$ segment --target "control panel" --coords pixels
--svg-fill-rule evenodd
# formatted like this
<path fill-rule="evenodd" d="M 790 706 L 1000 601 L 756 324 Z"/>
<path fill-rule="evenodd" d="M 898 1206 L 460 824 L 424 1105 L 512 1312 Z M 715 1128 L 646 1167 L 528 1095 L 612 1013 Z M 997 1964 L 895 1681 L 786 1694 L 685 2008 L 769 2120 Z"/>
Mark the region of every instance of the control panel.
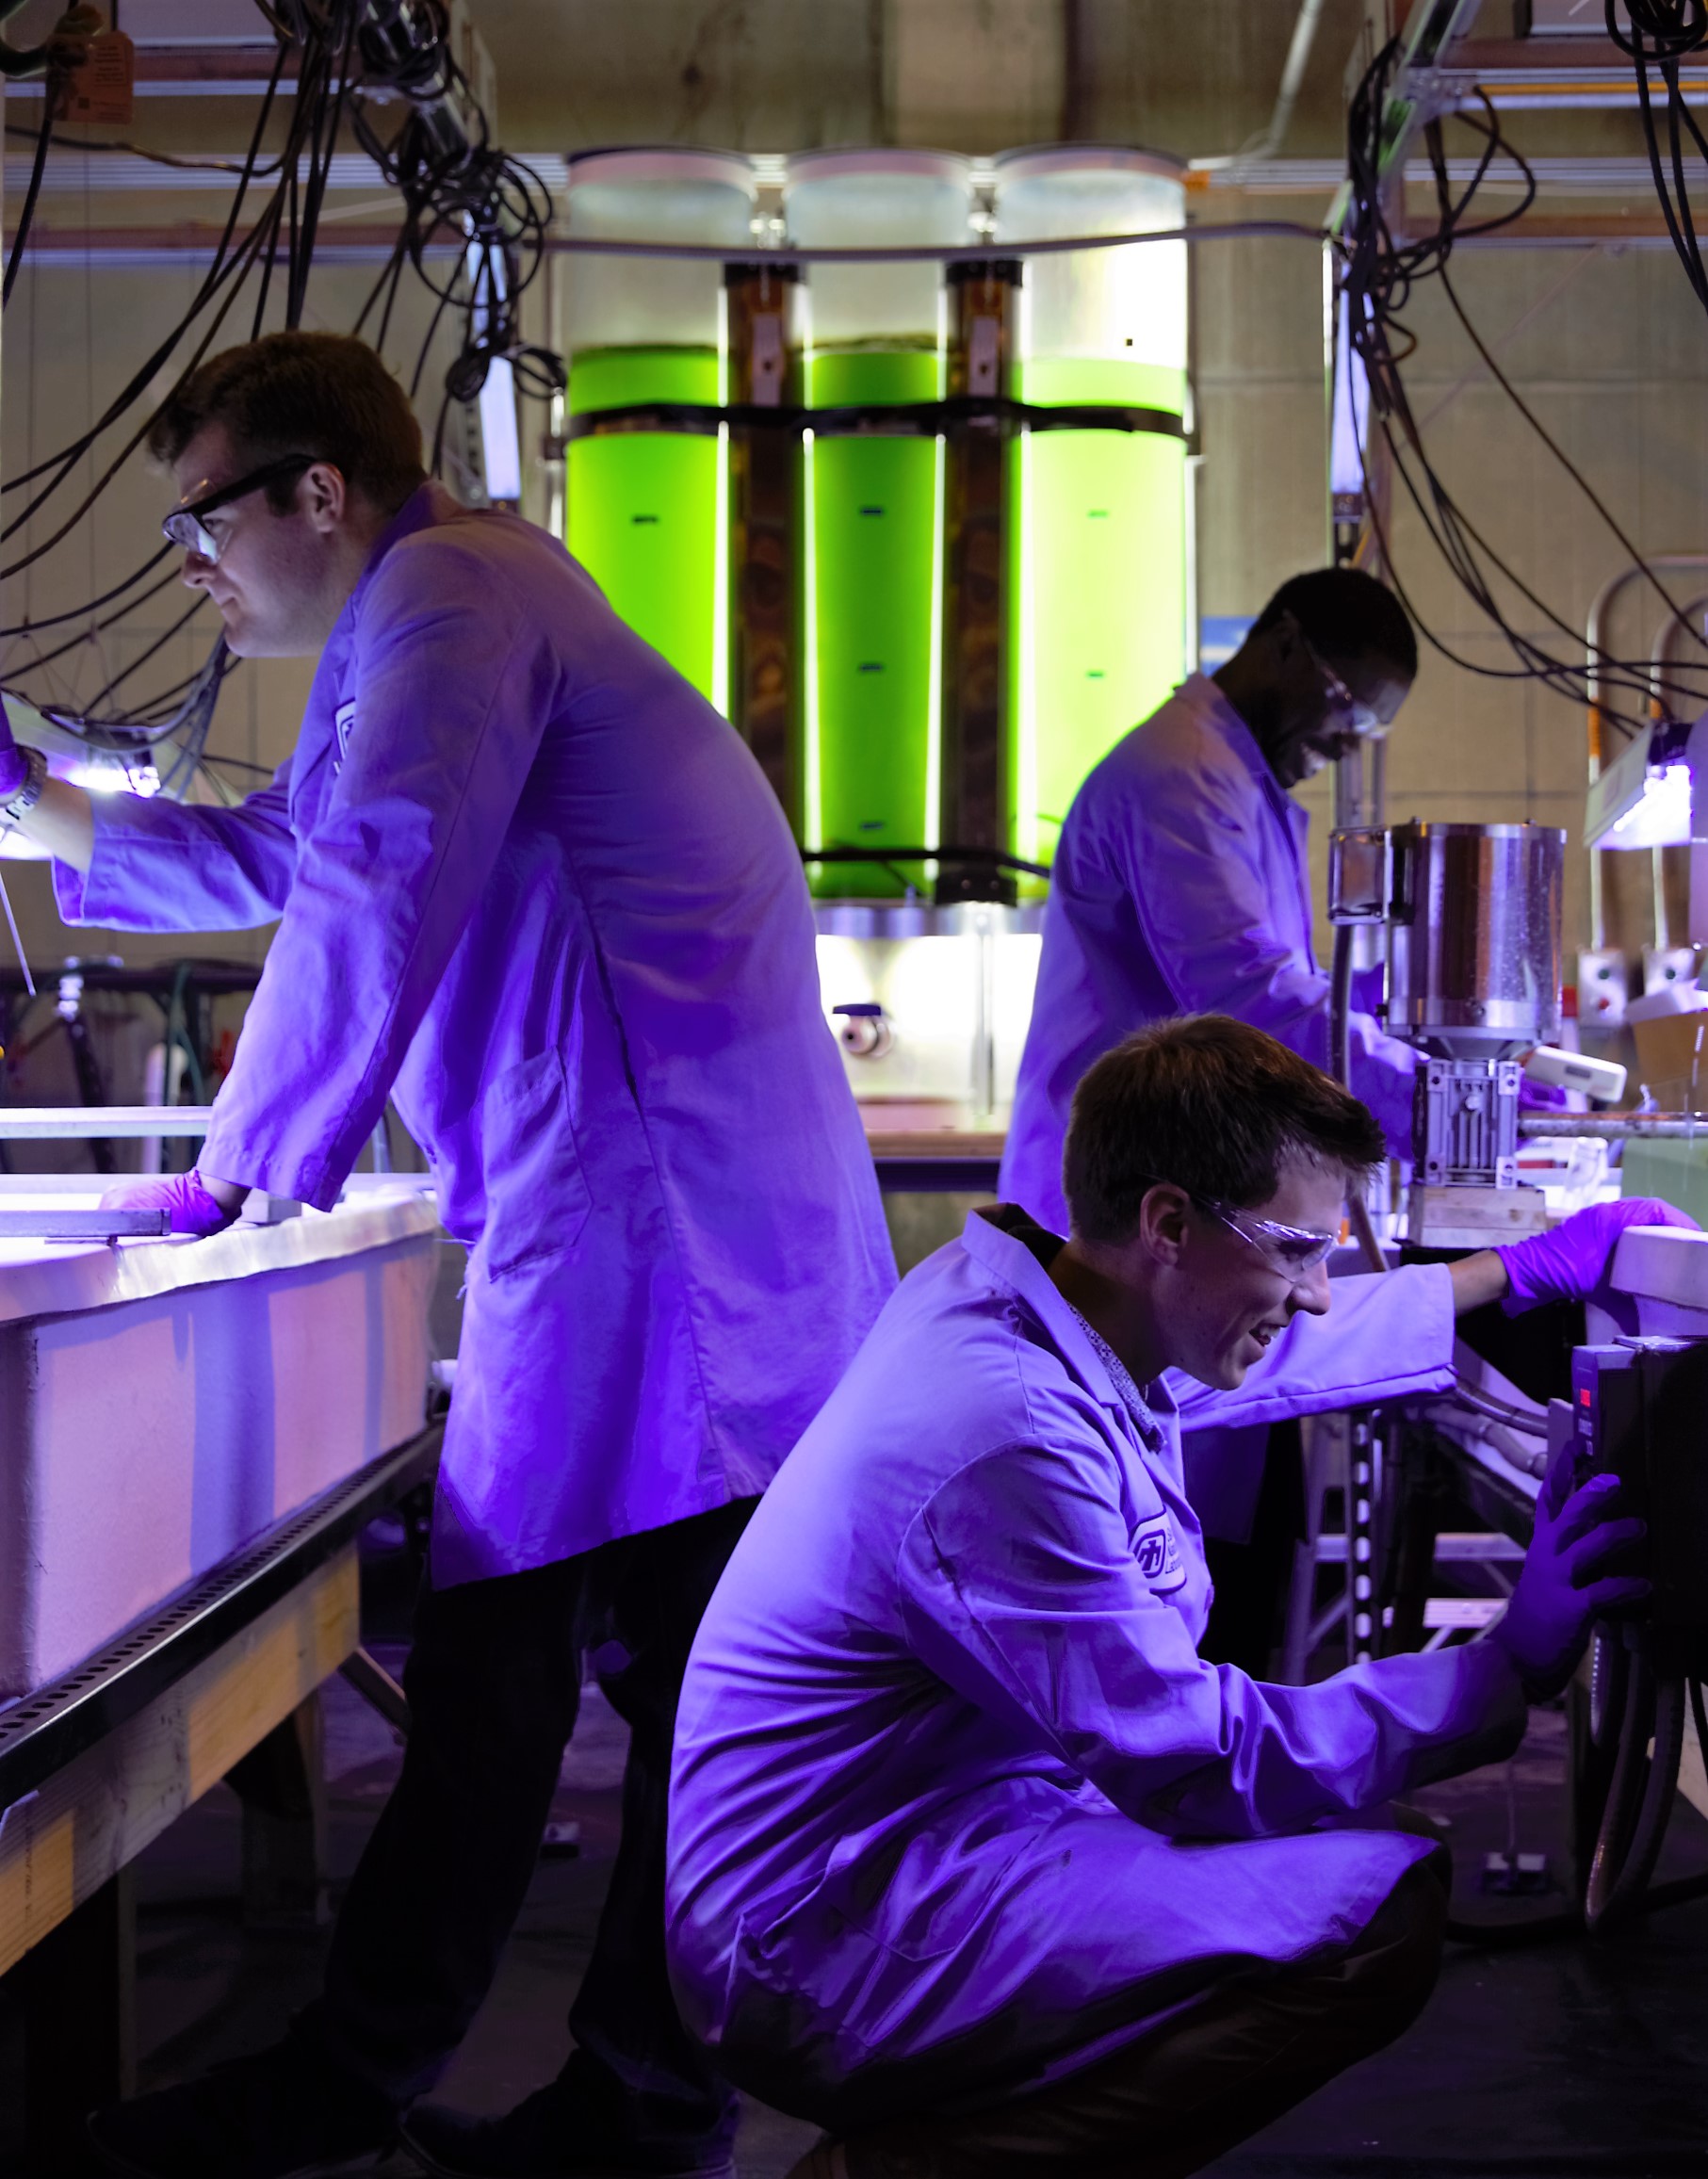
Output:
<path fill-rule="evenodd" d="M 1708 1342 L 1651 1335 L 1577 1348 L 1573 1351 L 1571 1402 L 1575 1479 L 1581 1482 L 1597 1473 L 1614 1473 L 1622 1481 L 1627 1509 L 1649 1523 L 1644 1568 L 1654 1587 L 1648 1614 L 1657 1628 L 1708 1633 Z"/>

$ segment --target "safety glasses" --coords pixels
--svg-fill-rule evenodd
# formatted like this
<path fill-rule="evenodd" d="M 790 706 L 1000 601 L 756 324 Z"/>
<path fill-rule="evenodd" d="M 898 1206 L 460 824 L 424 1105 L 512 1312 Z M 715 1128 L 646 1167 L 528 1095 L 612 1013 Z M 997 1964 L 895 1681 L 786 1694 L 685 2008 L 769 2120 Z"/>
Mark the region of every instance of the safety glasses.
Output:
<path fill-rule="evenodd" d="M 1322 679 L 1328 706 L 1345 724 L 1343 729 L 1363 738 L 1381 735 L 1387 730 L 1375 707 L 1356 697 L 1346 683 L 1324 659 L 1301 629 L 1299 639 Z"/>
<path fill-rule="evenodd" d="M 1293 1283 L 1304 1278 L 1323 1264 L 1342 1238 L 1338 1230 L 1326 1233 L 1263 1219 L 1242 1208 L 1180 1188 L 1194 1206 L 1228 1228 L 1261 1255 L 1277 1274 Z M 1146 1174 L 1140 1177 L 1152 1185 L 1182 1186 L 1159 1175 Z"/>
<path fill-rule="evenodd" d="M 1340 1232 L 1325 1233 L 1314 1229 L 1299 1228 L 1257 1217 L 1248 1211 L 1205 1198 L 1200 1207 L 1260 1253 L 1277 1275 L 1295 1284 L 1321 1266 L 1340 1241 Z"/>
<path fill-rule="evenodd" d="M 302 453 L 285 457 L 181 506 L 166 516 L 161 527 L 168 542 L 212 563 L 220 559 L 222 539 L 205 526 L 204 517 L 275 481 L 301 476 L 321 457 Z"/>

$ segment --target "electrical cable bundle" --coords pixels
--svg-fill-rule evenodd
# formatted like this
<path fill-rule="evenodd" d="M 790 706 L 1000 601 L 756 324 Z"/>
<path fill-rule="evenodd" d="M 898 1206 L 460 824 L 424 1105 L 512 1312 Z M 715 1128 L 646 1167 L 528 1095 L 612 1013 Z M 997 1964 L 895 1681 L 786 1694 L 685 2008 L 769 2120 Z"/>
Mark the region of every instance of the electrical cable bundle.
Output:
<path fill-rule="evenodd" d="M 285 258 L 287 311 L 299 314 L 335 133 L 335 107 L 344 89 L 338 56 L 317 39 L 304 45 L 285 149 L 269 171 L 278 177 L 272 193 L 248 235 L 237 237 L 237 221 L 261 166 L 260 152 L 285 68 L 287 47 L 279 48 L 211 264 L 183 317 L 81 435 L 0 485 L 0 495 L 27 493 L 24 505 L 0 524 L 0 545 L 15 540 L 45 508 L 54 510 L 77 467 L 106 434 L 129 422 L 161 371 L 196 337 L 177 374 L 186 375 L 207 355 L 254 272 L 260 275 L 252 332 L 260 330 L 275 266 Z M 41 715 L 91 746 L 138 761 L 157 743 L 177 740 L 180 745 L 164 778 L 181 794 L 200 765 L 219 685 L 233 664 L 220 637 L 203 664 L 186 678 L 134 704 L 112 704 L 126 682 L 195 618 L 204 601 L 199 597 L 148 649 L 77 707 L 39 703 Z M 0 628 L 0 638 L 36 637 L 43 627 L 85 622 L 79 632 L 18 669 L 26 675 L 96 639 L 176 581 L 176 569 L 156 573 L 174 555 L 162 545 L 120 583 L 84 606 L 41 623 Z M 0 578 L 17 576 L 53 552 L 73 532 L 147 437 L 152 408 L 50 533 L 0 567 Z M 25 245 L 27 225 L 22 220 L 12 248 L 15 266 Z M 307 188 L 298 188 L 299 161 L 310 156 Z M 43 116 L 42 138 L 52 139 L 52 103 Z M 34 172 L 41 173 L 46 141 L 38 144 Z"/>
<path fill-rule="evenodd" d="M 364 98 L 351 118 L 357 138 L 404 201 L 404 223 L 392 257 L 353 328 L 359 333 L 383 295 L 376 345 L 382 345 L 406 264 L 439 301 L 415 366 L 412 394 L 418 388 L 431 343 L 447 310 L 461 315 L 459 351 L 447 369 L 432 443 L 432 467 L 439 469 L 450 404 L 476 401 L 496 360 L 508 361 L 520 390 L 545 399 L 562 391 L 568 380 L 561 356 L 520 339 L 519 301 L 543 264 L 553 207 L 549 189 L 534 170 L 491 144 L 488 122 L 450 49 L 447 14 L 442 0 L 367 0 L 361 35 L 365 89 L 380 82 L 410 103 L 402 126 L 390 140 L 382 138 Z M 442 279 L 432 268 L 448 244 L 456 249 L 455 269 Z"/>
<path fill-rule="evenodd" d="M 565 382 L 561 361 L 519 340 L 517 301 L 542 263 L 552 202 L 541 178 L 491 145 L 489 125 L 450 50 L 448 14 L 440 0 L 271 0 L 263 9 L 281 41 L 242 161 L 172 161 L 235 173 L 236 187 L 210 265 L 183 317 L 82 434 L 0 486 L 0 496 L 25 493 L 24 504 L 0 523 L 0 548 L 48 510 L 57 518 L 49 535 L 0 562 L 0 578 L 19 576 L 70 538 L 146 438 L 153 413 L 134 416 L 165 368 L 184 378 L 209 353 L 242 297 L 253 293 L 247 338 L 260 335 L 279 275 L 285 325 L 300 325 L 333 153 L 347 122 L 404 201 L 404 220 L 397 247 L 354 331 L 385 296 L 376 346 L 382 346 L 403 270 L 411 266 L 439 300 L 415 371 L 414 395 L 445 315 L 461 316 L 462 334 L 434 431 L 435 468 L 450 401 L 475 399 L 496 357 L 509 359 L 525 391 L 554 393 Z M 122 693 L 136 674 L 191 623 L 205 602 L 198 597 L 158 638 L 83 705 L 36 703 L 41 716 L 95 748 L 136 761 L 159 743 L 176 744 L 160 790 L 185 793 L 199 768 L 220 793 L 226 791 L 203 760 L 219 685 L 235 665 L 221 639 L 195 673 L 134 703 Z M 14 640 L 62 627 L 64 638 L 5 676 L 8 687 L 96 641 L 178 579 L 174 554 L 164 546 L 95 599 L 43 620 L 0 628 L 0 639 Z M 36 139 L 31 183 L 9 257 L 8 286 L 23 260 L 43 167 L 55 137 L 52 86 L 41 131 L 11 131 Z M 105 436 L 128 425 L 127 435 L 69 512 L 58 513 L 73 473 Z M 299 61 L 285 145 L 263 165 L 261 150 L 291 53 Z M 382 141 L 371 116 L 372 101 L 401 98 L 408 115 L 394 140 Z M 247 234 L 237 224 L 255 183 L 273 185 Z M 429 261 L 453 243 L 458 271 L 441 281 Z"/>
<path fill-rule="evenodd" d="M 1537 682 L 1579 703 L 1594 699 L 1602 716 L 1629 735 L 1648 728 L 1651 677 L 1651 661 L 1599 654 L 1593 664 L 1585 661 L 1582 636 L 1493 545 L 1432 467 L 1402 369 L 1418 346 L 1405 315 L 1423 284 L 1434 280 L 1485 367 L 1552 456 L 1561 464 L 1674 617 L 1686 626 L 1674 600 L 1619 522 L 1519 392 L 1471 319 L 1453 284 L 1448 263 L 1456 241 L 1492 233 L 1521 220 L 1536 199 L 1536 176 L 1503 131 L 1496 109 L 1485 95 L 1482 113 L 1456 117 L 1483 139 L 1471 180 L 1456 194 L 1450 180 L 1440 121 L 1428 122 L 1423 135 L 1435 187 L 1438 220 L 1433 232 L 1403 241 L 1394 236 L 1387 214 L 1386 124 L 1401 48 L 1397 39 L 1376 56 L 1351 100 L 1348 120 L 1349 208 L 1341 237 L 1340 307 L 1344 311 L 1348 343 L 1367 381 L 1369 425 L 1358 445 L 1370 523 L 1389 577 L 1425 640 L 1440 656 L 1483 677 Z M 1393 563 L 1388 522 L 1372 481 L 1372 442 L 1378 434 L 1400 486 L 1456 581 L 1515 655 L 1512 666 L 1497 666 L 1464 655 L 1428 627 Z M 1473 200 L 1498 159 L 1515 169 L 1523 186 L 1518 203 L 1488 218 L 1472 218 Z M 1514 594 L 1573 647 L 1566 656 L 1514 624 L 1503 599 Z M 1708 657 L 1674 663 L 1668 674 L 1708 703 Z M 1700 14 L 1705 0 L 1675 0 Z M 1668 0 L 1637 0 L 1663 10 Z M 1708 650 L 1700 631 L 1691 629 L 1700 649 Z"/>
<path fill-rule="evenodd" d="M 1620 21 L 1617 0 L 1604 0 L 1607 31 L 1613 41 L 1634 60 L 1638 108 L 1656 192 L 1671 239 L 1699 301 L 1708 310 L 1708 268 L 1704 268 L 1684 179 L 1685 136 L 1690 138 L 1697 155 L 1708 160 L 1708 144 L 1680 89 L 1680 65 L 1684 58 L 1708 45 L 1708 7 L 1703 0 L 1626 0 L 1627 23 Z M 1663 161 L 1650 76 L 1658 73 L 1666 88 L 1667 153 Z"/>

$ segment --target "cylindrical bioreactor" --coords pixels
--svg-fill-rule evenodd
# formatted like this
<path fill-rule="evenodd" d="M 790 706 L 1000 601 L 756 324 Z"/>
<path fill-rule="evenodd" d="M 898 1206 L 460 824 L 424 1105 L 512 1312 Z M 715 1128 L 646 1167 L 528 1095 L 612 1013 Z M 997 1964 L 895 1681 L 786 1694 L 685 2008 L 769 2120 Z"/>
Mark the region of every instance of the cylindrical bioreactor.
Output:
<path fill-rule="evenodd" d="M 868 849 L 936 843 L 938 819 L 936 722 L 940 683 L 942 437 L 906 409 L 938 401 L 945 392 L 942 270 L 935 263 L 811 266 L 804 379 L 807 410 L 830 412 L 805 440 L 806 846 Z M 961 245 L 969 237 L 971 163 L 956 155 L 894 148 L 808 153 L 789 161 L 786 204 L 790 237 L 803 248 Z M 892 897 L 924 884 L 920 863 L 828 862 L 814 870 L 815 891 L 833 897 Z M 898 410 L 893 429 L 870 411 Z"/>
<path fill-rule="evenodd" d="M 717 412 L 728 398 L 722 267 L 715 261 L 577 255 L 570 259 L 563 335 L 568 356 L 567 543 L 620 613 L 723 710 L 729 707 L 725 466 Z M 749 252 L 755 183 L 752 164 L 739 154 L 661 148 L 593 153 L 571 159 L 563 202 L 565 225 L 572 236 L 612 240 L 704 244 Z"/>
<path fill-rule="evenodd" d="M 1185 417 L 1187 356 L 1186 245 L 1173 240 L 1037 256 L 1027 261 L 1015 393 L 1028 406 L 1064 411 L 1061 429 L 1034 419 L 1015 442 L 1012 687 L 1015 851 L 1027 859 L 1050 861 L 1063 818 L 1082 778 L 1110 747 L 1161 702 L 1182 676 L 1186 653 Z M 1135 150 L 1069 145 L 1010 154 L 996 163 L 997 243 L 1179 229 L 1184 225 L 1184 184 L 1177 162 Z"/>
<path fill-rule="evenodd" d="M 1485 824 L 1414 822 L 1392 828 L 1387 1024 L 1391 1033 L 1445 1056 L 1489 1054 L 1552 1041 L 1560 1028 L 1561 898 L 1565 833 L 1533 823 Z"/>

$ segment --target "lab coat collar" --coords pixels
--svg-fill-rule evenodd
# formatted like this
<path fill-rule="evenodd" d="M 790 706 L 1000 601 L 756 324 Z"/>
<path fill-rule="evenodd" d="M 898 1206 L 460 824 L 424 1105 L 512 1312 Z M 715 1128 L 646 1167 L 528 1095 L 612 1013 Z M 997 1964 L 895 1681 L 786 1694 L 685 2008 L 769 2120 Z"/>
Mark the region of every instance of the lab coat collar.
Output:
<path fill-rule="evenodd" d="M 414 492 L 376 540 L 340 619 L 352 623 L 362 598 L 386 555 L 399 542 L 417 531 L 462 512 L 460 505 L 437 480 L 428 479 Z"/>
<path fill-rule="evenodd" d="M 1213 725 L 1260 785 L 1285 797 L 1287 791 L 1281 788 L 1247 724 L 1210 675 L 1195 672 L 1179 686 L 1177 694 Z"/>
<path fill-rule="evenodd" d="M 1014 1205 L 996 1205 L 969 1212 L 962 1242 L 968 1255 L 999 1283 L 1010 1288 L 1038 1320 L 1059 1356 L 1095 1399 L 1126 1418 L 1129 1410 L 1077 1312 L 1053 1284 L 1046 1269 L 1022 1238 L 996 1220 L 1023 1219 L 1028 1215 Z M 1161 1388 L 1140 1387 L 1142 1395 L 1154 1411 L 1158 1407 L 1151 1394 Z M 1163 1395 L 1160 1408 L 1165 1411 L 1170 1404 Z"/>

